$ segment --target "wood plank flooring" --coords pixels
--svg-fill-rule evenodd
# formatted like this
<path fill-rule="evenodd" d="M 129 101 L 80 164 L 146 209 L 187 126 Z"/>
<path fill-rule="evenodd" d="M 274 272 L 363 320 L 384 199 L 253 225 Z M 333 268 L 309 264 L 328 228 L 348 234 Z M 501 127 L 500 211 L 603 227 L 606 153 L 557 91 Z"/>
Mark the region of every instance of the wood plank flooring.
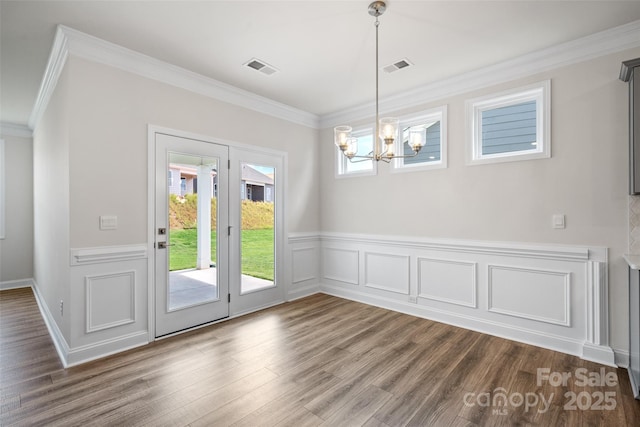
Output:
<path fill-rule="evenodd" d="M 61 366 L 30 289 L 0 291 L 0 425 L 165 426 L 403 426 L 502 426 L 525 425 L 554 426 L 640 426 L 640 402 L 632 398 L 627 371 L 587 362 L 576 357 L 321 294 L 156 342 L 124 353 L 68 369 Z M 584 385 L 580 373 L 596 377 L 602 370 L 615 376 L 615 385 Z M 549 379 L 539 378 L 538 368 L 548 368 Z M 566 382 L 556 381 L 564 372 L 572 375 Z"/>

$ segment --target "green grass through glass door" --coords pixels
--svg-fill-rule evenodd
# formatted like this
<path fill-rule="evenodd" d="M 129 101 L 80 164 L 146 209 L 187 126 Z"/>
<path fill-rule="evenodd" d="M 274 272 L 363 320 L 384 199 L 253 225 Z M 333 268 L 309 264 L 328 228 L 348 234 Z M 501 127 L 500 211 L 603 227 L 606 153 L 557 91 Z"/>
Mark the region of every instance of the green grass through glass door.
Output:
<path fill-rule="evenodd" d="M 274 229 L 258 229 L 256 230 L 242 230 L 242 274 L 274 281 Z M 170 248 L 170 271 L 195 268 L 197 255 L 197 229 L 176 229 L 169 232 Z M 216 255 L 216 233 L 212 229 L 211 238 L 211 258 L 215 263 Z"/>

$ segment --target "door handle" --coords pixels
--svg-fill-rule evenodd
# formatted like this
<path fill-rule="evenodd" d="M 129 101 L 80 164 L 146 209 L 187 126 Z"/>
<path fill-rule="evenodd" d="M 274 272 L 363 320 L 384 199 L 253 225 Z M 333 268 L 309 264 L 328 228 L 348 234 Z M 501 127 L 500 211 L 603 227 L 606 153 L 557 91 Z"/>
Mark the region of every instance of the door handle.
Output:
<path fill-rule="evenodd" d="M 173 246 L 173 244 L 167 244 L 169 243 L 162 241 L 164 242 L 158 242 L 157 245 L 158 249 L 165 249 L 169 246 Z"/>

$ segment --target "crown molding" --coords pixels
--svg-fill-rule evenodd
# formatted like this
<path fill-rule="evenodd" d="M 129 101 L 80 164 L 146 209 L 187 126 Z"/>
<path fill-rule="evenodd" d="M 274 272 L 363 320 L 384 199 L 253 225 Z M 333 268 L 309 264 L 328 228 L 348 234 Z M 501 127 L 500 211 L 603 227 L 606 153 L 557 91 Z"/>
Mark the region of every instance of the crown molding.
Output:
<path fill-rule="evenodd" d="M 385 114 L 447 98 L 505 82 L 517 79 L 629 49 L 640 47 L 640 19 L 630 23 L 518 57 L 498 64 L 486 67 L 438 81 L 418 88 L 381 99 L 379 103 L 380 113 Z M 372 118 L 376 103 L 372 102 L 321 116 L 319 128 L 328 128 L 344 123 L 348 123 Z"/>
<path fill-rule="evenodd" d="M 319 117 L 313 114 L 272 100 L 159 60 L 62 25 L 58 25 L 52 49 L 41 86 L 28 125 L 35 130 L 45 110 L 67 58 L 70 54 L 78 57 L 110 66 L 202 95 L 308 127 L 319 128 Z"/>
<path fill-rule="evenodd" d="M 32 138 L 33 134 L 30 128 L 26 125 L 14 123 L 6 122 L 0 122 L 0 136 L 9 136 L 25 138 Z"/>
<path fill-rule="evenodd" d="M 55 88 L 68 56 L 68 39 L 62 30 L 63 26 L 58 26 L 45 71 L 28 124 L 30 129 L 35 130 L 45 111 Z"/>
<path fill-rule="evenodd" d="M 29 127 L 35 130 L 47 106 L 69 54 L 117 68 L 212 98 L 311 128 L 329 128 L 341 123 L 369 119 L 375 107 L 374 101 L 326 115 L 319 116 L 272 100 L 159 60 L 62 25 L 58 25 L 49 59 L 37 98 L 29 120 Z M 640 20 L 503 62 L 445 79 L 380 100 L 380 113 L 385 114 L 420 105 L 494 85 L 640 46 Z"/>

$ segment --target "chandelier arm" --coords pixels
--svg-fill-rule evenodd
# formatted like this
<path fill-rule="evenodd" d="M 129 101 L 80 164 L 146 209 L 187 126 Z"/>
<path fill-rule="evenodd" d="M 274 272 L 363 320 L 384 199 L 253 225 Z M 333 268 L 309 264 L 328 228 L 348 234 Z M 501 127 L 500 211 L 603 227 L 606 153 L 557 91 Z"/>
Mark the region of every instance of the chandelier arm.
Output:
<path fill-rule="evenodd" d="M 374 160 L 374 157 L 372 156 L 354 156 L 350 157 L 347 157 L 350 163 L 359 163 L 367 161 Z M 358 160 L 353 160 L 356 159 Z"/>
<path fill-rule="evenodd" d="M 398 159 L 405 158 L 410 158 L 415 157 L 419 154 L 421 150 L 416 150 L 418 151 L 413 150 L 413 154 L 407 155 L 394 155 L 393 158 L 400 158 Z"/>

